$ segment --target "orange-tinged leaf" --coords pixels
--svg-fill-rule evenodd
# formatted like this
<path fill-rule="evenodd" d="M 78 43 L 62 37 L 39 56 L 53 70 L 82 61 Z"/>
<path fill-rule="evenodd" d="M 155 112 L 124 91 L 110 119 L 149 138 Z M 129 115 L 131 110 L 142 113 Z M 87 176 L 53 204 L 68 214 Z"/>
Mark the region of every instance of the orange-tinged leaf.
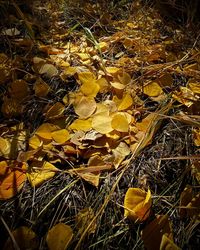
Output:
<path fill-rule="evenodd" d="M 52 164 L 46 161 L 44 162 L 33 162 L 30 167 L 30 168 L 32 172 L 28 173 L 27 172 L 27 177 L 32 187 L 37 187 L 39 186 L 46 181 L 50 179 L 55 175 L 57 168 Z"/>
<path fill-rule="evenodd" d="M 128 132 L 129 128 L 128 120 L 127 120 L 126 116 L 122 113 L 123 114 L 117 113 L 113 115 L 111 123 L 112 128 L 120 132 Z"/>
<path fill-rule="evenodd" d="M 154 113 L 149 113 L 151 114 L 147 115 L 148 116 L 144 118 L 141 122 L 137 122 L 136 125 L 136 126 L 140 131 L 147 132 L 147 131 L 156 119 L 158 119 L 158 114 Z"/>
<path fill-rule="evenodd" d="M 48 109 L 45 116 L 48 119 L 61 117 L 65 110 L 65 106 L 62 103 L 58 102 L 56 103 Z"/>
<path fill-rule="evenodd" d="M 72 124 L 67 128 L 69 129 L 76 130 L 80 130 L 87 131 L 91 129 L 92 125 L 92 120 L 93 119 L 89 118 L 84 120 L 82 119 L 78 119 L 74 120 Z"/>
<path fill-rule="evenodd" d="M 93 117 L 92 122 L 92 128 L 98 132 L 104 134 L 106 134 L 112 131 L 113 129 L 111 125 L 112 118 L 109 116 L 99 115 L 97 115 Z"/>
<path fill-rule="evenodd" d="M 74 109 L 76 114 L 81 118 L 85 119 L 89 117 L 93 114 L 96 109 L 96 103 L 94 99 L 94 98 L 85 97 L 81 97 L 81 99 L 77 102 L 74 104 Z"/>
<path fill-rule="evenodd" d="M 12 161 L 1 161 L 0 164 L 0 199 L 7 199 L 11 198 L 17 194 L 23 186 L 24 183 L 26 179 L 26 175 L 24 171 L 26 168 L 26 164 L 24 163 L 20 163 Z M 19 168 L 17 169 L 13 168 L 15 167 Z"/>
<path fill-rule="evenodd" d="M 65 129 L 60 129 L 62 130 L 57 130 L 52 132 L 51 134 L 54 141 L 58 143 L 62 143 L 60 144 L 64 143 L 70 139 L 70 135 L 68 131 Z"/>
<path fill-rule="evenodd" d="M 133 103 L 133 100 L 130 94 L 126 93 L 123 97 L 118 106 L 118 110 L 120 111 L 125 110 L 131 107 Z"/>
<path fill-rule="evenodd" d="M 172 240 L 172 224 L 170 221 L 168 216 L 166 215 L 157 215 L 155 219 L 145 226 L 145 227 L 142 231 L 142 239 L 147 250 L 152 250 L 159 249 L 163 234 L 167 234 Z"/>
<path fill-rule="evenodd" d="M 39 136 L 44 139 L 48 139 L 51 140 L 52 138 L 52 134 L 50 133 L 58 129 L 59 128 L 55 125 L 48 123 L 44 123 L 36 130 L 35 134 Z"/>
<path fill-rule="evenodd" d="M 143 87 L 143 90 L 144 94 L 145 94 L 151 97 L 155 97 L 161 95 L 163 93 L 162 89 L 158 83 L 156 82 L 152 82 L 147 85 Z"/>
<path fill-rule="evenodd" d="M 163 234 L 162 239 L 160 246 L 160 250 L 181 250 L 181 248 L 180 248 L 170 239 L 169 239 L 167 235 Z"/>
<path fill-rule="evenodd" d="M 39 248 L 39 242 L 35 233 L 30 228 L 23 226 L 22 226 L 11 232 L 11 233 L 15 240 L 19 249 L 23 250 L 27 249 L 36 250 Z M 13 241 L 9 238 L 6 242 L 3 249 L 6 250 L 13 250 L 17 249 L 13 246 Z"/>
<path fill-rule="evenodd" d="M 49 250 L 66 250 L 70 243 L 73 237 L 73 232 L 72 228 L 68 225 L 65 225 L 64 223 L 58 223 L 49 230 L 47 234 L 46 240 Z"/>
<path fill-rule="evenodd" d="M 124 201 L 124 207 L 125 211 L 124 212 L 124 216 L 129 218 L 135 221 L 139 221 L 139 222 L 143 221 L 147 219 L 150 213 L 151 203 L 152 205 L 151 193 L 149 189 L 148 192 L 147 192 L 139 188 L 129 188 L 127 192 L 126 193 Z"/>
<path fill-rule="evenodd" d="M 76 216 L 76 226 L 78 229 L 78 233 L 80 236 L 89 225 L 92 220 L 94 219 L 95 215 L 93 209 L 90 207 L 80 210 L 79 212 Z M 95 219 L 93 223 L 92 223 L 87 231 L 87 235 L 89 235 L 96 232 L 95 231 L 97 226 L 97 223 Z"/>

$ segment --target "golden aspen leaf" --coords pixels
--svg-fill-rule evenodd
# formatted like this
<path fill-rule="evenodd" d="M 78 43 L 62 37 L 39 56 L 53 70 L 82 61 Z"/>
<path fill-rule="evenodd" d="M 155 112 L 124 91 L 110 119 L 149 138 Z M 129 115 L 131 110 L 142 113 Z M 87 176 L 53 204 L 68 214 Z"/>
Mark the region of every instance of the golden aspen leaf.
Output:
<path fill-rule="evenodd" d="M 32 187 L 37 187 L 39 186 L 46 181 L 50 179 L 55 175 L 57 168 L 52 164 L 46 161 L 44 162 L 32 162 L 31 167 L 30 165 L 31 172 L 29 173 L 27 173 L 27 177 Z"/>
<path fill-rule="evenodd" d="M 118 78 L 121 84 L 122 83 L 124 85 L 126 85 L 130 83 L 131 81 L 131 76 L 127 73 L 123 71 L 122 73 L 118 75 Z"/>
<path fill-rule="evenodd" d="M 38 79 L 37 79 L 35 83 L 33 88 L 35 92 L 35 95 L 39 97 L 46 97 L 50 90 L 50 89 L 49 85 L 40 78 Z"/>
<path fill-rule="evenodd" d="M 106 52 L 108 50 L 109 46 L 110 45 L 106 42 L 100 42 L 98 45 L 100 49 L 102 52 Z"/>
<path fill-rule="evenodd" d="M 78 175 L 79 176 L 87 182 L 96 187 L 100 186 L 99 185 L 99 181 L 100 175 L 99 173 L 91 173 L 87 172 L 89 173 L 77 173 Z"/>
<path fill-rule="evenodd" d="M 143 132 L 147 132 L 147 131 L 156 119 L 158 119 L 158 114 L 154 113 L 149 113 L 151 114 L 147 115 L 148 116 L 144 118 L 141 122 L 137 122 L 136 124 L 136 128 Z"/>
<path fill-rule="evenodd" d="M 57 75 L 58 74 L 58 70 L 57 69 L 54 65 L 46 63 L 44 64 L 42 64 L 39 69 L 39 73 L 41 74 L 45 74 L 46 76 L 50 78 Z"/>
<path fill-rule="evenodd" d="M 63 115 L 61 114 L 63 114 L 65 110 L 65 106 L 62 103 L 58 102 L 56 103 L 47 110 L 45 117 L 48 119 L 57 118 L 61 116 Z"/>
<path fill-rule="evenodd" d="M 160 86 L 157 82 L 152 82 L 143 87 L 143 91 L 144 93 L 145 94 L 151 97 L 155 97 L 161 95 L 163 92 L 162 88 Z"/>
<path fill-rule="evenodd" d="M 126 193 L 124 201 L 124 207 L 125 211 L 124 212 L 124 216 L 129 218 L 135 221 L 139 221 L 140 222 L 145 220 L 149 217 L 151 205 L 152 205 L 151 193 L 149 189 L 147 192 L 139 188 L 129 188 L 127 192 Z"/>
<path fill-rule="evenodd" d="M 78 233 L 80 236 L 89 225 L 92 220 L 94 219 L 95 215 L 93 209 L 90 207 L 80 210 L 79 212 L 76 216 L 75 221 L 76 219 L 76 226 L 78 230 Z M 96 227 L 97 229 L 97 223 L 95 219 L 93 223 L 92 223 L 87 231 L 87 235 L 89 235 L 93 233 L 95 233 Z"/>
<path fill-rule="evenodd" d="M 39 247 L 39 241 L 36 235 L 30 228 L 23 226 L 20 227 L 11 232 L 19 249 L 24 250 L 29 249 L 33 250 L 37 250 Z M 14 250 L 17 248 L 13 246 L 13 242 L 9 237 L 5 244 L 3 249 L 6 250 Z"/>
<path fill-rule="evenodd" d="M 37 135 L 33 135 L 29 140 L 29 147 L 33 149 L 37 149 L 42 146 L 43 143 L 42 142 L 38 136 Z"/>
<path fill-rule="evenodd" d="M 114 67 L 106 67 L 106 69 L 107 73 L 113 76 L 115 76 L 119 74 L 121 70 L 120 68 Z"/>
<path fill-rule="evenodd" d="M 9 90 L 10 94 L 12 98 L 17 99 L 20 101 L 21 101 L 26 97 L 27 97 L 29 90 L 27 82 L 21 79 L 19 80 L 17 80 L 11 83 Z"/>
<path fill-rule="evenodd" d="M 58 223 L 49 230 L 47 234 L 46 240 L 49 250 L 66 250 L 70 243 L 73 237 L 73 232 L 72 228 L 68 225 L 65 225 L 64 223 Z"/>
<path fill-rule="evenodd" d="M 195 101 L 198 101 L 199 97 L 194 94 L 193 91 L 188 88 L 180 86 L 180 91 L 174 91 L 174 93 L 172 95 L 173 98 L 184 105 L 188 107 L 192 106 Z"/>
<path fill-rule="evenodd" d="M 111 86 L 116 89 L 119 90 L 123 90 L 125 87 L 125 85 L 119 82 L 110 82 Z"/>
<path fill-rule="evenodd" d="M 77 130 L 87 131 L 91 129 L 92 125 L 92 120 L 93 119 L 89 118 L 85 120 L 81 119 L 78 119 L 74 120 L 72 124 L 68 127 L 68 129 Z"/>
<path fill-rule="evenodd" d="M 84 71 L 86 72 L 82 72 L 78 73 L 78 77 L 81 83 L 83 84 L 89 82 L 87 81 L 91 81 L 95 80 L 96 77 L 95 76 L 92 72 L 88 71 Z"/>
<path fill-rule="evenodd" d="M 167 235 L 163 234 L 162 239 L 160 246 L 160 250 L 180 250 L 182 249 L 178 247 L 172 240 L 167 237 Z"/>
<path fill-rule="evenodd" d="M 60 129 L 62 130 L 57 130 L 52 132 L 51 134 L 54 141 L 58 143 L 62 143 L 60 144 L 64 143 L 70 139 L 70 135 L 68 131 L 65 129 Z"/>
<path fill-rule="evenodd" d="M 85 97 L 81 97 L 81 98 L 78 102 L 74 104 L 74 109 L 76 114 L 81 118 L 85 119 L 89 117 L 93 114 L 96 109 L 96 103 L 94 99 L 94 98 Z"/>
<path fill-rule="evenodd" d="M 51 132 L 52 132 L 58 129 L 59 128 L 55 125 L 48 123 L 44 123 L 36 130 L 35 134 L 39 136 L 44 139 L 48 139 L 51 140 L 52 138 Z"/>
<path fill-rule="evenodd" d="M 112 118 L 109 116 L 99 115 L 97 115 L 93 117 L 92 122 L 92 128 L 98 132 L 102 134 L 106 134 L 112 131 L 113 129 L 111 125 Z"/>
<path fill-rule="evenodd" d="M 133 100 L 130 94 L 129 95 L 128 93 L 124 95 L 122 99 L 118 105 L 118 110 L 120 111 L 125 110 L 131 107 L 133 103 Z"/>
<path fill-rule="evenodd" d="M 11 149 L 11 145 L 9 140 L 7 139 L 2 138 L 4 137 L 0 137 L 0 156 L 9 157 L 9 156 Z"/>
<path fill-rule="evenodd" d="M 196 94 L 200 94 L 200 83 L 198 82 L 189 82 L 188 86 L 192 92 Z"/>
<path fill-rule="evenodd" d="M 77 56 L 83 61 L 89 60 L 90 59 L 90 55 L 86 53 L 76 53 Z"/>
<path fill-rule="evenodd" d="M 130 149 L 126 143 L 122 142 L 120 142 L 120 144 L 114 149 L 112 151 L 113 157 L 114 155 L 113 163 L 116 169 L 118 168 L 125 158 L 125 157 L 129 155 L 131 151 L 130 150 Z"/>
<path fill-rule="evenodd" d="M 96 80 L 87 80 L 89 81 L 85 81 L 80 88 L 80 91 L 85 95 L 91 97 L 96 97 L 97 93 L 98 93 L 100 88 L 99 86 L 96 82 Z"/>
<path fill-rule="evenodd" d="M 77 72 L 77 68 L 75 67 L 70 67 L 72 66 L 68 67 L 63 71 L 65 72 L 62 72 L 61 77 L 62 80 L 65 80 L 67 76 L 72 76 Z"/>
<path fill-rule="evenodd" d="M 26 179 L 26 175 L 24 171 L 26 168 L 26 164 L 24 163 L 18 163 L 14 161 L 1 161 L 0 164 L 0 199 L 9 199 L 16 195 L 21 189 Z"/>
<path fill-rule="evenodd" d="M 111 123 L 112 128 L 120 132 L 128 132 L 129 128 L 128 120 L 127 119 L 125 115 L 123 114 L 119 114 L 117 113 L 113 115 Z"/>
<path fill-rule="evenodd" d="M 100 115 L 105 116 L 109 116 L 109 107 L 106 105 L 101 103 L 97 103 L 96 111 L 95 112 L 92 116 Z"/>
<path fill-rule="evenodd" d="M 99 92 L 101 93 L 105 92 L 109 89 L 109 85 L 108 81 L 104 78 L 103 77 L 97 80 L 96 79 L 96 83 L 99 85 L 100 89 Z"/>
<path fill-rule="evenodd" d="M 142 231 L 142 239 L 147 250 L 152 250 L 159 249 L 162 239 L 163 234 L 167 234 L 169 238 L 173 239 L 172 230 L 172 224 L 170 220 L 169 219 L 168 215 L 157 215 L 155 219 L 145 226 L 145 227 Z"/>

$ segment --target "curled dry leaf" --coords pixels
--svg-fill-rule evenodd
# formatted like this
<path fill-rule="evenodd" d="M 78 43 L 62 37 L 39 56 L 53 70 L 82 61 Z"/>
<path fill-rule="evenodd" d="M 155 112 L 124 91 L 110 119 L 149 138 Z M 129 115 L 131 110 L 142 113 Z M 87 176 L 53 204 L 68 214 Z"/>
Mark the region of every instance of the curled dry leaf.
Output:
<path fill-rule="evenodd" d="M 11 198 L 17 194 L 21 189 L 26 179 L 26 174 L 25 172 L 26 168 L 27 168 L 25 163 L 20 163 L 13 161 L 1 161 L 0 164 L 0 199 L 7 199 Z"/>
<path fill-rule="evenodd" d="M 181 248 L 180 248 L 169 238 L 168 237 L 166 234 L 163 234 L 162 239 L 160 246 L 160 250 L 171 250 L 169 249 L 176 250 L 181 250 Z"/>
<path fill-rule="evenodd" d="M 124 216 L 129 218 L 135 221 L 139 221 L 140 222 L 146 220 L 150 214 L 150 209 L 152 204 L 151 193 L 149 189 L 147 192 L 139 188 L 129 188 L 127 192 L 126 193 L 124 201 L 124 207 L 125 211 L 124 212 Z"/>
<path fill-rule="evenodd" d="M 73 232 L 72 228 L 68 225 L 65 225 L 64 223 L 61 223 L 57 224 L 50 229 L 47 234 L 46 240 L 49 250 L 66 250 L 70 243 L 73 237 Z"/>
<path fill-rule="evenodd" d="M 155 219 L 145 226 L 145 227 L 142 231 L 142 239 L 147 250 L 152 250 L 159 249 L 162 239 L 163 234 L 167 234 L 170 239 L 173 239 L 172 230 L 172 224 L 170 221 L 168 216 L 166 215 L 157 215 Z"/>
<path fill-rule="evenodd" d="M 33 250 L 37 250 L 39 247 L 39 242 L 35 233 L 30 228 L 23 226 L 21 227 L 20 227 L 11 232 L 16 242 L 17 246 L 15 246 L 13 244 L 12 240 L 9 238 L 6 242 L 3 249 L 6 250 L 14 250 L 19 248 L 20 250 L 28 250 L 26 249 Z M 17 248 L 15 247 L 19 247 Z"/>

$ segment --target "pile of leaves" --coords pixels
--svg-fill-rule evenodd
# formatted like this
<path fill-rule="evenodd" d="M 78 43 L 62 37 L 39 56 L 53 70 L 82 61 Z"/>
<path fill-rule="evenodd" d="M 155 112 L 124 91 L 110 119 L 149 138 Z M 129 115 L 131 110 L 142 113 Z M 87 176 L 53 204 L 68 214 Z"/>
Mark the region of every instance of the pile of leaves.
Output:
<path fill-rule="evenodd" d="M 121 10 L 114 3 L 108 7 L 113 7 L 112 12 L 100 12 L 99 5 L 92 2 L 84 3 L 83 14 L 76 22 L 70 22 L 65 9 L 67 2 L 34 2 L 30 14 L 25 14 L 13 0 L 14 13 L 9 16 L 9 24 L 3 23 L 0 35 L 4 41 L 0 55 L 0 93 L 1 97 L 0 126 L 0 187 L 1 233 L 5 236 L 4 249 L 77 249 L 81 248 L 100 249 L 142 249 L 178 249 L 198 246 L 199 207 L 200 203 L 199 186 L 200 160 L 199 156 L 200 136 L 199 114 L 200 110 L 200 58 L 198 37 L 172 23 L 167 26 L 155 10 L 137 1 L 121 3 Z M 129 17 L 123 10 L 129 10 Z M 92 16 L 92 21 L 86 18 Z"/>

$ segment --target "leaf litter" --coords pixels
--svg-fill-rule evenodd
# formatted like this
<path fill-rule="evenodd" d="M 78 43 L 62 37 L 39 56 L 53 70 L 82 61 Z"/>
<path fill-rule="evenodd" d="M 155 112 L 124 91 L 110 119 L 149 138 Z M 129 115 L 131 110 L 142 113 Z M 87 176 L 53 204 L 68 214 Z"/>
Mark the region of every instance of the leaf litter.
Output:
<path fill-rule="evenodd" d="M 0 203 L 2 231 L 5 236 L 4 249 L 11 249 L 12 244 L 23 249 L 37 249 L 39 240 L 41 249 L 77 249 L 81 248 L 104 249 L 124 249 L 124 245 L 134 249 L 140 249 L 144 246 L 148 249 L 177 249 L 198 246 L 199 206 L 199 164 L 198 153 L 200 144 L 199 127 L 199 78 L 199 43 L 178 25 L 175 30 L 161 19 L 155 9 L 145 6 L 139 1 L 109 5 L 108 11 L 104 2 L 95 4 L 91 2 L 74 5 L 73 1 L 49 2 L 39 3 L 35 1 L 32 7 L 32 15 L 22 12 L 18 3 L 12 3 L 17 14 L 8 18 L 11 24 L 23 21 L 24 25 L 11 29 L 4 24 L 5 28 L 0 36 L 5 37 L 17 56 L 12 58 L 6 41 L 1 50 L 0 57 L 1 122 L 0 127 Z M 40 13 L 44 18 L 41 25 L 33 18 Z M 37 237 L 37 246 L 29 244 L 33 239 Z M 120 4 L 127 10 L 119 9 Z M 22 37 L 23 32 L 28 33 Z"/>

